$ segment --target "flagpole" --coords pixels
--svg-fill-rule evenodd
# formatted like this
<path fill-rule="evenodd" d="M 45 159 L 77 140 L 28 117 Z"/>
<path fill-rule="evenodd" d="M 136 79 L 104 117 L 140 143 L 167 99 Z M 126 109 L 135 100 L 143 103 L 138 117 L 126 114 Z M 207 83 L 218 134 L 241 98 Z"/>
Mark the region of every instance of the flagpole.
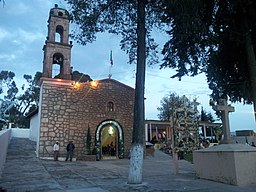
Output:
<path fill-rule="evenodd" d="M 111 79 L 112 76 L 111 71 L 111 66 L 110 66 L 108 78 Z"/>
<path fill-rule="evenodd" d="M 110 54 L 110 62 L 109 75 L 108 76 L 110 80 L 112 76 L 111 71 L 113 64 L 112 51 L 111 49 Z"/>

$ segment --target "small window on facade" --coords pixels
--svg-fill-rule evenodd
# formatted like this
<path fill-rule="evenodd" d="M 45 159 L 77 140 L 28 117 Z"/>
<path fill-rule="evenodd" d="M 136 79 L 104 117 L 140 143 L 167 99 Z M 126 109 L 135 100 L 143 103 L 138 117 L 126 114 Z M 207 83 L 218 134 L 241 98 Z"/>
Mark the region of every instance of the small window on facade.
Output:
<path fill-rule="evenodd" d="M 114 103 L 112 102 L 108 102 L 107 106 L 107 110 L 110 111 L 114 111 Z"/>

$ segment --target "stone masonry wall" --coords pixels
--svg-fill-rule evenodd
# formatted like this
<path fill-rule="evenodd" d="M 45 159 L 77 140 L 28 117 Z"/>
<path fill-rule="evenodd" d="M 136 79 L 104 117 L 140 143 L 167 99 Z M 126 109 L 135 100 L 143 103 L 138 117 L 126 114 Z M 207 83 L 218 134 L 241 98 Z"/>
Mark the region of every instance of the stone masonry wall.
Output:
<path fill-rule="evenodd" d="M 53 79 L 43 80 L 41 88 L 42 96 L 41 101 L 40 142 L 39 151 L 40 157 L 52 157 L 53 155 L 52 147 L 57 140 L 60 144 L 60 156 L 64 157 L 66 153 L 66 146 L 71 139 L 76 147 L 74 157 L 78 157 L 84 155 L 86 148 L 86 140 L 88 125 L 90 128 L 93 144 L 94 145 L 96 129 L 101 122 L 111 119 L 117 121 L 122 126 L 124 135 L 124 147 L 126 152 L 129 151 L 132 138 L 133 117 L 134 95 L 134 89 L 114 80 L 109 79 L 98 81 L 98 86 L 96 87 L 91 86 L 91 83 L 83 83 L 78 85 L 72 84 L 71 80 L 63 83 Z M 114 111 L 107 111 L 107 102 L 114 102 Z"/>

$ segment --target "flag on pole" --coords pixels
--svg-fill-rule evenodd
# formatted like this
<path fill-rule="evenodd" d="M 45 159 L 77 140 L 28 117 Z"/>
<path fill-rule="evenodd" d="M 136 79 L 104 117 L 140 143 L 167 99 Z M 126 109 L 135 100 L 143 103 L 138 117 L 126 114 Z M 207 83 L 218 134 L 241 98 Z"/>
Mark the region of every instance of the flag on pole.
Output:
<path fill-rule="evenodd" d="M 113 64 L 112 51 L 111 49 L 110 56 L 110 63 L 112 67 Z"/>

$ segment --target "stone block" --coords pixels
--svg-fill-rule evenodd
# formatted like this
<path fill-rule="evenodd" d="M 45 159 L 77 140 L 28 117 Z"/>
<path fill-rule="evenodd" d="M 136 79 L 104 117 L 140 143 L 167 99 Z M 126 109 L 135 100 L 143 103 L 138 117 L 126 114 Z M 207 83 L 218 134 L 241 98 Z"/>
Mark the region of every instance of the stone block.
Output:
<path fill-rule="evenodd" d="M 41 121 L 43 123 L 48 123 L 48 118 L 42 118 Z"/>
<path fill-rule="evenodd" d="M 48 127 L 41 127 L 41 131 L 44 132 L 48 131 Z"/>
<path fill-rule="evenodd" d="M 199 178 L 211 180 L 224 183 L 241 186 L 252 185 L 256 184 L 256 148 L 243 144 L 223 144 L 217 145 L 212 147 L 200 150 L 193 151 L 193 157 L 194 165 L 196 173 Z"/>
<path fill-rule="evenodd" d="M 57 135 L 53 132 L 49 132 L 49 137 L 55 138 L 56 136 Z"/>

